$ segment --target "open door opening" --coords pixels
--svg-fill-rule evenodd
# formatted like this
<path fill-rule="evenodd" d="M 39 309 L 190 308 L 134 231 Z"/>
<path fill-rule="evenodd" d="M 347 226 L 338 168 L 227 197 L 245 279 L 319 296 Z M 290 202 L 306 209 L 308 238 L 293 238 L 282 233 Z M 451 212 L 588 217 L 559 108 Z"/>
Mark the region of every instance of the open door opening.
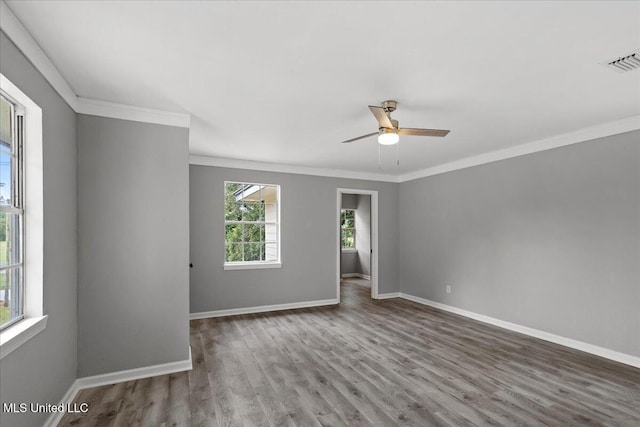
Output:
<path fill-rule="evenodd" d="M 371 298 L 378 299 L 378 259 L 377 255 L 378 213 L 378 192 L 371 190 L 348 189 L 338 188 L 337 195 L 337 255 L 336 259 L 337 281 L 337 298 L 340 302 L 340 295 L 341 279 L 349 280 L 371 288 Z"/>

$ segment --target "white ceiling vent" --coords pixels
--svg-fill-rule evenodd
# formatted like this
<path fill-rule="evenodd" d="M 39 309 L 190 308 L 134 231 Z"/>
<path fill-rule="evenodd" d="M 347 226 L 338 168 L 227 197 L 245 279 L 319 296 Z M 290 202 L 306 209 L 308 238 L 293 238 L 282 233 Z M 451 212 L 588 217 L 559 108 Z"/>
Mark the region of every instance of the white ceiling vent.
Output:
<path fill-rule="evenodd" d="M 609 68 L 615 71 L 620 73 L 634 70 L 640 68 L 640 50 L 639 50 L 627 55 L 622 57 L 618 57 L 612 60 L 604 62 L 603 65 L 605 65 Z"/>

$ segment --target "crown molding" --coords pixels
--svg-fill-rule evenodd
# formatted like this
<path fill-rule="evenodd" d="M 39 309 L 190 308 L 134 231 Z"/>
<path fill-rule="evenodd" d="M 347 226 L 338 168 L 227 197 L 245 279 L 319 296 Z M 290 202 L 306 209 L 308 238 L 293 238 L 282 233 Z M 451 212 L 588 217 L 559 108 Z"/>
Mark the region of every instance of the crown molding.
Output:
<path fill-rule="evenodd" d="M 274 163 L 215 157 L 193 155 L 189 155 L 189 163 L 192 165 L 211 166 L 238 169 L 246 169 L 260 171 L 297 174 L 328 177 L 365 180 L 398 183 L 400 179 L 396 176 L 390 175 L 334 169 L 317 168 Z"/>
<path fill-rule="evenodd" d="M 22 24 L 13 13 L 5 2 L 0 0 L 0 28 L 22 52 L 34 66 L 69 105 L 75 111 L 77 107 L 77 96 L 66 80 L 65 80 L 51 60 L 41 48 Z"/>
<path fill-rule="evenodd" d="M 404 182 L 435 175 L 484 164 L 565 146 L 632 131 L 640 129 L 640 115 L 636 115 L 624 119 L 613 121 L 535 141 L 504 149 L 493 151 L 424 169 L 399 176 L 399 182 Z"/>
<path fill-rule="evenodd" d="M 165 125 L 190 128 L 190 115 L 188 114 L 165 111 L 78 97 L 75 92 L 50 59 L 4 1 L 0 0 L 0 28 L 42 75 L 54 89 L 76 113 Z"/>
<path fill-rule="evenodd" d="M 165 125 L 188 128 L 190 127 L 190 115 L 181 113 L 146 108 L 79 97 L 78 96 L 76 112 L 82 114 L 128 120 Z"/>
<path fill-rule="evenodd" d="M 276 172 L 342 178 L 367 180 L 400 183 L 462 169 L 552 149 L 636 130 L 640 130 L 640 115 L 635 115 L 624 119 L 613 121 L 590 127 L 500 150 L 493 151 L 420 170 L 400 175 L 391 175 L 297 166 L 283 164 L 193 155 L 190 156 L 190 164 L 197 165 Z"/>

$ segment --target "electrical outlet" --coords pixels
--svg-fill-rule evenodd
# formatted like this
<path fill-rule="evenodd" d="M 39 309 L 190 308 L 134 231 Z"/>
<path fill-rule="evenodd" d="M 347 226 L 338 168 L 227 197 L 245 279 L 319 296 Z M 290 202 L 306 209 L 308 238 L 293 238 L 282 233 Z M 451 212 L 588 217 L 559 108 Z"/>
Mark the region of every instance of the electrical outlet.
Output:
<path fill-rule="evenodd" d="M 448 285 L 446 287 L 446 293 L 449 294 L 451 293 L 451 287 L 452 286 Z"/>

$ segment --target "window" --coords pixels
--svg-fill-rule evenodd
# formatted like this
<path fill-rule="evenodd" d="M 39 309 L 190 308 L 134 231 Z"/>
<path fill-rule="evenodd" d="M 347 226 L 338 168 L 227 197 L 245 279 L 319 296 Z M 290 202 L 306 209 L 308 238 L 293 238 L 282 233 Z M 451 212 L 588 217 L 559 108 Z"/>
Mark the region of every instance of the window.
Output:
<path fill-rule="evenodd" d="M 0 359 L 5 357 L 46 328 L 48 316 L 43 314 L 43 262 L 44 250 L 43 227 L 43 167 L 42 138 L 43 132 L 42 109 L 0 72 L 0 301 Z"/>
<path fill-rule="evenodd" d="M 22 319 L 23 315 L 23 258 L 22 243 L 24 239 L 23 230 L 24 216 L 22 191 L 23 173 L 22 150 L 23 124 L 23 114 L 19 110 L 19 106 L 9 101 L 6 97 L 0 95 L 0 330 Z"/>
<path fill-rule="evenodd" d="M 276 185 L 232 182 L 225 182 L 225 269 L 246 268 L 264 268 L 280 266 L 280 223 L 279 219 L 280 187 Z"/>
<path fill-rule="evenodd" d="M 341 249 L 355 249 L 355 210 L 349 209 L 341 209 Z"/>

